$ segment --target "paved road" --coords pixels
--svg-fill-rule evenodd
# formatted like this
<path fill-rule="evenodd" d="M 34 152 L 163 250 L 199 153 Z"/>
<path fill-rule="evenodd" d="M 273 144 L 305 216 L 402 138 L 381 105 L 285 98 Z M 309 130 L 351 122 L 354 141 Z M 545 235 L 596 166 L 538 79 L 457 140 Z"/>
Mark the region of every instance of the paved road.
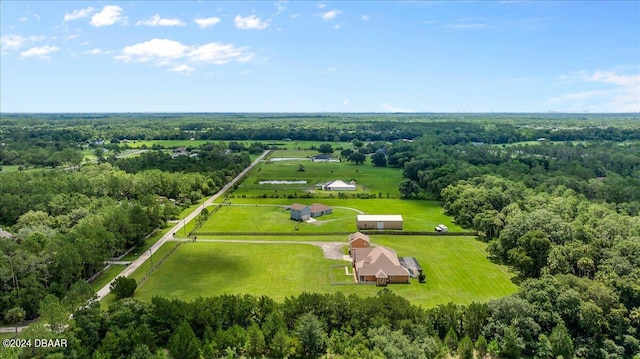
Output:
<path fill-rule="evenodd" d="M 255 160 L 232 180 L 228 183 L 217 193 L 205 201 L 204 204 L 200 206 L 184 219 L 180 221 L 172 228 L 149 249 L 142 254 L 127 267 L 123 271 L 120 275 L 127 277 L 130 275 L 156 252 L 165 242 L 173 239 L 173 233 L 176 233 L 182 229 L 184 225 L 200 214 L 203 208 L 210 205 L 234 185 L 266 156 L 271 151 L 264 151 L 262 155 Z M 98 300 L 102 300 L 105 296 L 109 294 L 111 282 L 109 283 L 97 292 L 97 296 Z"/>
<path fill-rule="evenodd" d="M 234 178 L 232 181 L 227 184 L 217 193 L 205 201 L 203 205 L 199 207 L 195 210 L 183 220 L 178 221 L 174 227 L 170 230 L 161 238 L 148 250 L 143 253 L 139 258 L 131 262 L 129 265 L 120 275 L 127 277 L 135 271 L 140 266 L 167 241 L 173 239 L 173 233 L 177 233 L 184 225 L 200 214 L 203 208 L 210 205 L 228 190 L 262 160 L 270 151 L 267 150 Z M 111 281 L 97 292 L 97 299 L 101 300 L 110 293 Z M 0 333 L 16 333 L 16 326 L 12 327 L 0 327 Z M 28 326 L 18 326 L 17 331 L 20 332 Z M 146 150 L 141 150 L 140 153 Z"/>

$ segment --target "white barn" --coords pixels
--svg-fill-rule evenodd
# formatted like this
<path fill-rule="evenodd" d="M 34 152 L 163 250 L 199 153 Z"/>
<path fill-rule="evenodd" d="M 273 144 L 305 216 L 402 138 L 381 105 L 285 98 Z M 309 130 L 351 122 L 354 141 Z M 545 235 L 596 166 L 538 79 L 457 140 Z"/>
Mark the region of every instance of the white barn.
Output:
<path fill-rule="evenodd" d="M 364 215 L 360 214 L 362 215 L 357 215 L 357 220 L 356 224 L 358 229 L 370 229 L 383 230 L 392 229 L 403 230 L 403 219 L 401 215 Z"/>
<path fill-rule="evenodd" d="M 320 183 L 316 185 L 316 188 L 321 188 L 322 190 L 341 191 L 355 191 L 356 189 L 356 185 L 352 183 L 347 183 L 341 180 L 333 180 L 335 181 L 331 181 L 324 183 Z"/>

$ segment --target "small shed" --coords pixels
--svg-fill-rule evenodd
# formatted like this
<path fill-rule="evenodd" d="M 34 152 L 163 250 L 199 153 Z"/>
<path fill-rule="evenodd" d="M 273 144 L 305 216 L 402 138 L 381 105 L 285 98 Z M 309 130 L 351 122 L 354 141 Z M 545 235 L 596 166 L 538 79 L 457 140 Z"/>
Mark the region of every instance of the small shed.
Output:
<path fill-rule="evenodd" d="M 360 229 L 394 230 L 403 230 L 403 219 L 401 215 L 357 215 L 357 228 Z"/>

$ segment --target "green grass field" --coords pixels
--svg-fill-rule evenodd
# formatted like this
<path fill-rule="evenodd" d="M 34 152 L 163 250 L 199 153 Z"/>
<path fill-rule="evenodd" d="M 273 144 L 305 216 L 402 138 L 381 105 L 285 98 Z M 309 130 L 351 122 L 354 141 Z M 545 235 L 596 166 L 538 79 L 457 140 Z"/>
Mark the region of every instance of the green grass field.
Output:
<path fill-rule="evenodd" d="M 92 282 L 91 281 L 90 285 L 96 292 L 107 284 L 122 272 L 126 266 L 124 265 L 111 265 L 111 267 Z"/>
<path fill-rule="evenodd" d="M 349 262 L 325 259 L 320 248 L 311 245 L 297 244 L 257 244 L 235 243 L 197 242 L 184 244 L 175 251 L 152 276 L 137 289 L 135 296 L 146 301 L 157 295 L 185 300 L 190 300 L 198 297 L 225 294 L 242 294 L 267 295 L 279 301 L 291 295 L 297 295 L 305 291 L 328 293 L 341 291 L 347 294 L 353 293 L 364 296 L 374 296 L 380 288 L 373 285 L 352 285 L 330 286 L 330 270 L 336 275 L 340 275 L 340 269 L 330 269 L 331 265 L 349 265 Z M 511 281 L 505 269 L 486 260 L 484 244 L 468 237 L 427 237 L 373 236 L 371 242 L 388 246 L 396 251 L 399 256 L 412 256 L 417 258 L 427 276 L 427 284 L 420 284 L 414 279 L 411 284 L 390 285 L 390 289 L 415 304 L 429 307 L 449 302 L 463 304 L 475 301 L 486 301 L 513 293 L 517 288 Z M 133 277 L 144 275 L 136 272 Z"/>
<path fill-rule="evenodd" d="M 333 232 L 348 231 L 355 228 L 355 217 L 357 212 L 347 209 L 335 208 L 332 214 L 326 215 L 318 218 L 318 222 L 314 223 L 307 223 L 290 220 L 290 212 L 283 207 L 262 206 L 258 207 L 254 206 L 222 206 L 216 213 L 211 215 L 208 221 L 200 228 L 199 232 L 245 232 L 249 231 L 262 232 Z"/>
<path fill-rule="evenodd" d="M 355 231 L 355 221 L 357 213 L 353 211 L 340 209 L 335 207 L 346 207 L 358 209 L 366 214 L 402 214 L 404 221 L 404 231 L 432 231 L 437 224 L 446 224 L 451 232 L 464 231 L 461 227 L 453 223 L 453 219 L 445 214 L 437 201 L 386 199 L 292 199 L 280 198 L 276 199 L 236 198 L 228 198 L 231 204 L 290 205 L 296 202 L 303 204 L 309 204 L 317 202 L 334 207 L 335 214 L 318 218 L 318 221 L 331 220 L 322 226 L 306 223 L 298 223 L 289 219 L 289 212 L 270 207 L 232 206 L 224 206 L 216 213 L 212 215 L 199 231 L 226 231 L 233 232 L 238 228 L 243 231 L 263 231 L 286 232 L 294 229 L 296 224 L 301 232 L 349 231 Z M 187 231 L 193 228 L 193 223 L 189 223 Z"/>
<path fill-rule="evenodd" d="M 310 191 L 317 197 L 338 196 L 338 191 L 329 191 L 315 190 L 314 185 L 317 183 L 340 179 L 347 182 L 355 179 L 358 189 L 355 193 L 364 192 L 380 194 L 384 197 L 388 196 L 395 198 L 399 196 L 398 185 L 402 178 L 402 171 L 394 168 L 375 167 L 368 162 L 362 165 L 357 165 L 346 162 L 312 162 L 308 160 L 292 160 L 287 161 L 263 163 L 251 172 L 234 193 L 237 196 L 255 197 L 265 194 L 269 196 L 277 194 L 281 196 L 295 193 L 299 194 Z M 269 180 L 303 180 L 308 182 L 303 185 L 272 185 L 262 184 L 258 182 Z M 305 172 L 299 172 L 300 165 L 304 166 Z M 355 191 L 348 191 L 347 194 L 353 194 Z"/>

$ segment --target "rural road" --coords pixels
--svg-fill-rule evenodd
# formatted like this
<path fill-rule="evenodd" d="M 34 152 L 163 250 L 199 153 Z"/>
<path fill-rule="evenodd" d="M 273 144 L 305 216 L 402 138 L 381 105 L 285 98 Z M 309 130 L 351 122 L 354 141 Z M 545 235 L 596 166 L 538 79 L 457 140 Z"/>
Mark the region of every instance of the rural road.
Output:
<path fill-rule="evenodd" d="M 147 260 L 166 242 L 173 239 L 173 233 L 177 233 L 187 223 L 201 213 L 202 209 L 210 205 L 234 185 L 262 160 L 263 160 L 270 151 L 267 150 L 234 178 L 228 183 L 218 192 L 207 200 L 183 220 L 181 220 L 172 228 L 149 249 L 143 253 L 120 273 L 120 276 L 128 277 L 130 275 Z M 101 300 L 110 293 L 111 281 L 97 292 L 97 300 Z"/>

